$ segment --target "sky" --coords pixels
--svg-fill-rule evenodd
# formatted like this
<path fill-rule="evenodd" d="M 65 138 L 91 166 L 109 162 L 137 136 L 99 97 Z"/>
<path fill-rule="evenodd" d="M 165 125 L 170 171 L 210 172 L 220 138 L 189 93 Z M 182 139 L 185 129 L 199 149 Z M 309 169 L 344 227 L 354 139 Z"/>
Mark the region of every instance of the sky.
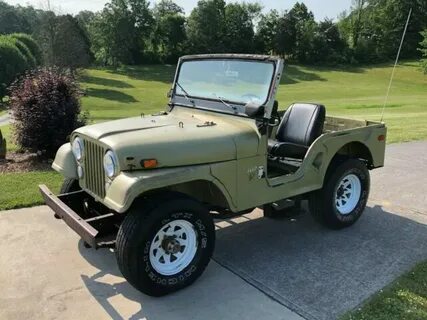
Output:
<path fill-rule="evenodd" d="M 8 3 L 14 5 L 18 4 L 23 6 L 27 5 L 31 5 L 37 8 L 47 9 L 48 5 L 46 4 L 50 1 L 50 6 L 56 11 L 63 14 L 68 13 L 75 14 L 82 10 L 98 11 L 103 8 L 104 5 L 108 0 L 2 0 Z M 304 2 L 307 6 L 314 14 L 317 20 L 321 20 L 327 17 L 332 19 L 336 19 L 338 15 L 344 11 L 349 9 L 351 4 L 351 0 L 299 0 L 300 2 Z M 258 2 L 264 6 L 265 10 L 276 9 L 280 11 L 290 9 L 298 0 L 260 0 L 256 1 L 248 0 L 245 2 Z M 185 9 L 186 14 L 189 14 L 196 4 L 197 4 L 198 0 L 176 0 L 174 1 Z M 237 0 L 226 0 L 226 2 L 244 2 Z M 155 0 L 150 0 L 152 4 L 156 2 Z"/>

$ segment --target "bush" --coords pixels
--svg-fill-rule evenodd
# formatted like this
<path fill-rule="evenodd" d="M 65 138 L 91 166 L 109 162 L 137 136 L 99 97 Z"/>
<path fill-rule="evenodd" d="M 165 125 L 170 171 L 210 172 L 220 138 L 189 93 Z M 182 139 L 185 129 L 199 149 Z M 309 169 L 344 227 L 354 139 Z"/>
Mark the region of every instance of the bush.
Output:
<path fill-rule="evenodd" d="M 35 59 L 36 65 L 41 65 L 43 61 L 42 60 L 42 52 L 39 46 L 31 36 L 27 34 L 23 33 L 16 33 L 9 35 L 12 37 L 16 39 L 25 44 L 32 54 L 32 55 Z"/>
<path fill-rule="evenodd" d="M 25 58 L 26 60 L 26 64 L 28 69 L 32 69 L 36 67 L 37 63 L 35 58 L 30 50 L 26 45 L 25 43 L 13 37 L 9 36 L 9 41 L 14 44 Z"/>
<path fill-rule="evenodd" d="M 18 75 L 22 73 L 28 69 L 27 59 L 23 53 L 18 49 L 15 42 L 11 40 L 11 38 L 7 36 L 0 36 L 0 100 L 5 96 L 7 91 L 7 87 L 15 80 Z"/>
<path fill-rule="evenodd" d="M 33 152 L 41 152 L 48 157 L 53 157 L 59 147 L 63 144 L 67 142 L 72 131 L 80 126 L 84 125 L 85 119 L 80 117 L 80 102 L 81 90 L 74 76 L 70 73 L 61 71 L 57 68 L 43 68 L 28 73 L 10 87 L 10 108 L 13 119 L 14 135 L 15 141 L 22 150 Z"/>

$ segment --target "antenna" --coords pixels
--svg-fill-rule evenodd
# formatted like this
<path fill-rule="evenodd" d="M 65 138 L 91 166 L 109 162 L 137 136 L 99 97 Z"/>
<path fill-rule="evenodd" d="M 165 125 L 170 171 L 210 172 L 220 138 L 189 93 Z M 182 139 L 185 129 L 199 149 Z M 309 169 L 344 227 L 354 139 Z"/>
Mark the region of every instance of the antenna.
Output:
<path fill-rule="evenodd" d="M 389 96 L 395 73 L 396 67 L 398 63 L 401 51 L 407 31 L 407 30 L 410 20 L 412 13 L 412 7 L 409 12 L 407 21 L 404 30 L 399 48 L 394 66 L 388 88 L 383 107 L 382 112 L 381 118 L 381 122 L 383 121 L 384 117 L 384 113 L 388 102 Z"/>

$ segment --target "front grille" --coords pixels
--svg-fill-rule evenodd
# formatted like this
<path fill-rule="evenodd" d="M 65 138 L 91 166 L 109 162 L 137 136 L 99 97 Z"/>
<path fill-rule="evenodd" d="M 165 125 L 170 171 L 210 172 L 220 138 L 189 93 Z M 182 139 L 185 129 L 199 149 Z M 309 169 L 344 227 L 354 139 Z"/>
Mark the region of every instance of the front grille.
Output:
<path fill-rule="evenodd" d="M 101 198 L 105 198 L 105 175 L 103 165 L 103 159 L 105 151 L 103 147 L 96 144 L 96 143 L 86 140 L 84 140 L 84 167 L 85 171 L 84 180 L 84 184 L 85 188 Z"/>

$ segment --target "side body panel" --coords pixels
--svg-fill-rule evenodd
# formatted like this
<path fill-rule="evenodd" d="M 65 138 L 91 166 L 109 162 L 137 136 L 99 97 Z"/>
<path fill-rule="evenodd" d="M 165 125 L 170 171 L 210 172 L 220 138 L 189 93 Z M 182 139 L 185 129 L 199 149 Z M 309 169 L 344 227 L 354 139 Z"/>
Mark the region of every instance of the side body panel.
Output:
<path fill-rule="evenodd" d="M 120 213 L 122 213 L 129 209 L 135 198 L 147 192 L 159 190 L 164 188 L 168 188 L 188 182 L 206 181 L 214 184 L 221 192 L 233 211 L 238 210 L 237 206 L 233 205 L 233 200 L 236 194 L 232 194 L 235 185 L 232 176 L 230 180 L 225 179 L 221 182 L 211 174 L 211 165 L 201 165 L 199 166 L 193 166 L 145 171 L 125 172 L 122 173 L 114 179 L 107 191 L 106 196 L 103 202 L 106 206 Z M 232 173 L 234 161 L 230 161 L 227 170 Z"/>
<path fill-rule="evenodd" d="M 257 155 L 219 163 L 142 171 L 123 172 L 112 181 L 104 199 L 98 199 L 108 207 L 118 212 L 125 212 L 131 205 L 135 198 L 147 192 L 154 191 L 164 188 L 169 188 L 186 183 L 203 181 L 214 185 L 222 194 L 230 210 L 234 212 L 238 212 L 265 204 L 307 193 L 321 188 L 328 168 L 333 158 L 346 145 L 357 143 L 366 147 L 370 154 L 372 168 L 384 166 L 385 141 L 377 138 L 381 136 L 385 137 L 387 129 L 383 124 L 374 124 L 366 127 L 339 131 L 325 134 L 318 138 L 309 150 L 299 170 L 292 174 L 270 179 L 266 179 L 267 163 L 267 153 L 263 146 L 266 142 L 265 135 L 261 138 Z M 60 149 L 53 165 L 54 169 L 60 172 L 65 176 L 71 178 L 76 178 L 76 164 L 72 154 L 70 145 L 66 144 Z"/>
<path fill-rule="evenodd" d="M 382 136 L 386 137 L 387 129 L 383 124 L 378 124 L 367 127 L 345 130 L 338 132 L 324 134 L 315 141 L 309 150 L 299 169 L 293 174 L 286 175 L 270 179 L 260 176 L 256 174 L 259 168 L 267 168 L 266 155 L 261 155 L 257 157 L 239 160 L 238 163 L 237 183 L 238 209 L 241 211 L 254 207 L 303 194 L 322 188 L 327 171 L 334 157 L 347 145 L 356 144 L 366 147 L 370 154 L 369 157 L 372 161 L 370 168 L 376 168 L 384 166 L 385 140 L 378 141 L 378 137 Z"/>

